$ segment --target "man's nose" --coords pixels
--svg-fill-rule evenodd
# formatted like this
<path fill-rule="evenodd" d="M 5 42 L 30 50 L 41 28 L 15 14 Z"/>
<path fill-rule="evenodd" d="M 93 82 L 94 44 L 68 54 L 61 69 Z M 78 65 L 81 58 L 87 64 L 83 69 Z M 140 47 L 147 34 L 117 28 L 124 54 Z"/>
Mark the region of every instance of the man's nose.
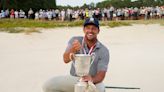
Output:
<path fill-rule="evenodd" d="M 89 28 L 88 31 L 89 32 L 93 32 L 93 28 Z"/>

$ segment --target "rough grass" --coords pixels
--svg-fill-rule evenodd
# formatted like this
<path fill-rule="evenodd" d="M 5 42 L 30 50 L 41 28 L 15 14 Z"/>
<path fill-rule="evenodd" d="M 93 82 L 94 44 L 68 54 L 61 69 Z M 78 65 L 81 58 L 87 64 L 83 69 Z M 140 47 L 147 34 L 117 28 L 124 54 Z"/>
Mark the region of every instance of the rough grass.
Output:
<path fill-rule="evenodd" d="M 7 28 L 22 27 L 29 27 L 27 28 L 31 27 L 29 28 L 34 27 L 49 28 L 57 27 L 61 27 L 72 26 L 70 27 L 75 26 L 79 26 L 84 22 L 82 21 L 77 21 L 71 22 L 65 21 L 63 22 L 59 21 L 55 21 L 51 20 L 53 21 L 40 20 L 36 20 L 22 19 L 1 19 L 0 22 L 0 28 Z"/>
<path fill-rule="evenodd" d="M 37 20 L 21 19 L 0 19 L 0 31 L 12 33 L 23 33 L 21 32 L 29 33 L 34 32 L 38 32 L 40 31 L 36 28 L 47 28 L 64 27 L 69 27 L 82 26 L 84 21 L 73 21 L 71 22 L 67 21 L 61 22 L 63 21 L 58 21 L 50 20 L 52 21 L 41 20 Z M 133 24 L 146 24 L 144 25 L 151 24 L 157 24 L 157 23 L 162 25 L 163 27 L 164 25 L 164 19 L 158 19 L 156 20 L 130 20 L 114 21 L 101 21 L 100 24 L 102 26 L 116 27 L 121 26 L 131 26 Z"/>
<path fill-rule="evenodd" d="M 68 27 L 81 26 L 83 22 L 84 21 L 75 21 L 71 22 L 65 21 L 64 22 L 58 21 L 51 21 L 41 20 L 37 20 L 21 19 L 0 19 L 0 31 L 4 32 L 15 33 L 23 33 L 21 32 L 29 33 L 34 32 L 38 32 L 40 31 L 36 28 L 48 28 L 63 27 Z"/>
<path fill-rule="evenodd" d="M 101 22 L 100 22 L 102 26 L 116 27 L 121 26 L 131 26 L 133 24 L 146 24 L 144 25 L 153 24 L 161 24 L 159 25 L 164 26 L 164 19 L 155 19 L 157 20 L 154 19 L 152 20 L 126 20 L 112 21 L 107 21 L 103 22 L 105 21 Z"/>

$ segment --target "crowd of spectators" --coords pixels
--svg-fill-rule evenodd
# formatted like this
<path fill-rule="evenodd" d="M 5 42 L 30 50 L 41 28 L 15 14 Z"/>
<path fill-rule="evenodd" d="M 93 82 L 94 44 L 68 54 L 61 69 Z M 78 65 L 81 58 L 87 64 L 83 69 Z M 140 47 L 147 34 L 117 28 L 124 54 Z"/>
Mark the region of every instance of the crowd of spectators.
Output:
<path fill-rule="evenodd" d="M 0 10 L 0 19 L 5 18 L 10 18 L 15 19 L 22 18 L 26 18 L 38 20 L 58 20 L 65 21 L 65 20 L 69 21 L 78 20 L 82 20 L 89 17 L 94 17 L 98 19 L 103 21 L 114 20 L 131 20 L 146 19 L 144 20 L 153 19 L 160 19 L 164 18 L 164 6 L 148 7 L 142 7 L 138 8 L 136 7 L 126 8 L 128 7 L 122 8 L 116 8 L 112 6 L 107 8 L 85 9 L 69 9 L 69 8 L 65 10 L 64 9 L 58 10 L 60 9 L 51 9 L 45 10 L 41 9 L 37 11 L 34 12 L 32 8 L 30 8 L 28 12 L 24 12 L 22 9 L 18 10 L 11 9 L 11 10 L 8 9 L 4 10 Z"/>

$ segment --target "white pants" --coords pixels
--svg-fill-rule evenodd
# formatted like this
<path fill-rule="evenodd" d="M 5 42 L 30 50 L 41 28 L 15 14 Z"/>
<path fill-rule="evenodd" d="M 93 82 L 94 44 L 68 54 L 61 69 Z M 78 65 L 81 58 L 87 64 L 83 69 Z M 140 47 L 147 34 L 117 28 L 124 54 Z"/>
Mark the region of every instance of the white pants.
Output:
<path fill-rule="evenodd" d="M 43 91 L 46 92 L 74 92 L 74 85 L 78 82 L 80 78 L 78 77 L 68 75 L 66 76 L 61 76 L 55 77 L 47 81 L 43 86 Z M 99 83 L 95 85 L 97 86 L 96 87 L 99 92 L 105 92 L 105 87 L 103 83 Z"/>

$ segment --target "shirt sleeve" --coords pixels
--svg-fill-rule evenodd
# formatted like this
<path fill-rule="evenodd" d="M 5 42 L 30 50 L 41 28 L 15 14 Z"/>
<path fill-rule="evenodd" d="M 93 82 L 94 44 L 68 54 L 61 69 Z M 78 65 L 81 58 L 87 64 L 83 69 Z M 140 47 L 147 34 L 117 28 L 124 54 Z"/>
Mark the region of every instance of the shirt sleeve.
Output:
<path fill-rule="evenodd" d="M 103 49 L 105 50 L 102 50 L 99 58 L 98 65 L 98 69 L 97 67 L 98 70 L 96 71 L 107 71 L 108 67 L 109 59 L 110 55 L 109 54 L 109 50 L 107 49 Z"/>
<path fill-rule="evenodd" d="M 73 37 L 68 41 L 67 46 L 65 51 L 68 51 L 70 49 L 75 38 L 76 37 Z"/>

